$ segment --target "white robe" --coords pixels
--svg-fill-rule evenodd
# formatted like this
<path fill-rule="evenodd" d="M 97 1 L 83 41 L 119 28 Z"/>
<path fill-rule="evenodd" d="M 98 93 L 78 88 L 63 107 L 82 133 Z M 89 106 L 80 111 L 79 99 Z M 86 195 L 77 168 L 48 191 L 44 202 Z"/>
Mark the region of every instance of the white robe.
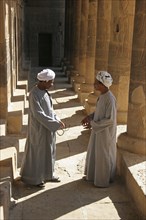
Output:
<path fill-rule="evenodd" d="M 101 95 L 100 96 L 97 102 L 95 111 L 94 113 L 90 115 L 91 121 L 91 125 L 92 129 L 87 151 L 85 170 L 86 179 L 94 182 L 94 185 L 98 187 L 108 187 L 111 180 L 112 182 L 113 180 L 115 175 L 116 165 L 116 100 L 110 90 L 106 93 Z"/>
<path fill-rule="evenodd" d="M 22 181 L 29 184 L 35 185 L 39 184 L 43 181 L 50 179 L 53 177 L 54 168 L 56 152 L 56 136 L 55 131 L 60 127 L 60 123 L 55 114 L 53 109 L 51 97 L 50 97 L 49 93 L 44 90 L 40 90 L 36 85 L 31 91 L 29 97 L 29 109 L 28 130 L 28 134 L 25 149 L 24 158 L 22 164 L 20 173 Z"/>

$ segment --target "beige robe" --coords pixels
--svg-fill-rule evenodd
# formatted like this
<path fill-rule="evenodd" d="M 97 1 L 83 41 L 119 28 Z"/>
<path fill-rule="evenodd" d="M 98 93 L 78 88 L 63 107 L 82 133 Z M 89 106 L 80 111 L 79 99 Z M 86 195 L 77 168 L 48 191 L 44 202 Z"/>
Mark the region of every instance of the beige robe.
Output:
<path fill-rule="evenodd" d="M 31 91 L 29 97 L 29 109 L 28 130 L 28 134 L 25 149 L 24 158 L 22 164 L 20 173 L 22 181 L 28 184 L 36 185 L 41 183 L 41 182 L 52 178 L 53 176 L 55 160 L 56 152 L 56 136 L 55 132 L 60 126 L 59 120 L 57 118 L 54 112 L 51 98 L 49 94 L 46 90 L 40 90 L 36 85 Z"/>
<path fill-rule="evenodd" d="M 112 182 L 113 180 L 115 175 L 116 167 L 116 102 L 115 98 L 111 92 L 112 91 L 108 91 L 107 93 L 100 95 L 96 105 L 96 109 L 94 113 L 90 115 L 92 129 L 87 151 L 85 170 L 86 179 L 94 182 L 94 185 L 98 187 L 108 187 L 111 180 Z"/>

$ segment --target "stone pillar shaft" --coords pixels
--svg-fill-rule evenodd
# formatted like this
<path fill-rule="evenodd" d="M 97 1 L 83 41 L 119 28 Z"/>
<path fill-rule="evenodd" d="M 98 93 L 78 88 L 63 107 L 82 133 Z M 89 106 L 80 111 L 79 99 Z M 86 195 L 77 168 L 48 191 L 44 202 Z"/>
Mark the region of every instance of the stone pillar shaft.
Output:
<path fill-rule="evenodd" d="M 85 79 L 85 83 L 80 84 L 80 89 L 78 94 L 79 96 L 79 98 L 82 104 L 84 104 L 87 97 L 90 92 L 94 91 L 94 85 L 93 87 L 95 75 L 95 59 L 96 41 L 96 37 L 97 19 L 97 0 L 89 0 L 89 4 L 88 23 L 88 27 L 87 38 L 87 42 L 86 61 L 86 66 Z"/>
<path fill-rule="evenodd" d="M 86 68 L 85 79 L 85 83 L 81 84 L 80 87 L 80 93 L 86 93 L 86 96 L 92 91 L 94 90 L 94 86 L 93 86 L 95 74 L 95 54 L 96 42 L 96 38 L 97 14 L 97 0 L 89 0 L 89 8 L 88 21 L 88 25 L 87 42 L 86 60 Z"/>
<path fill-rule="evenodd" d="M 79 62 L 77 75 L 76 75 L 72 77 L 74 90 L 78 93 L 79 93 L 80 84 L 81 84 L 85 82 L 86 66 L 86 60 L 87 42 L 87 38 L 88 26 L 88 22 L 89 4 L 89 0 L 82 0 L 81 8 L 81 12 L 80 29 L 80 38 L 79 55 Z"/>
<path fill-rule="evenodd" d="M 16 66 L 17 60 L 16 61 L 17 57 L 16 53 L 17 49 L 16 43 L 17 41 L 16 38 L 17 40 L 16 32 L 17 34 L 16 17 L 16 3 L 15 1 L 11 1 L 11 9 L 9 10 L 10 16 L 10 28 L 11 26 L 10 33 L 10 44 L 11 58 L 13 57 L 13 59 L 11 59 L 11 75 L 12 77 L 11 81 L 12 87 L 11 91 L 12 95 L 15 89 L 16 89 L 17 79 L 17 64 Z"/>
<path fill-rule="evenodd" d="M 130 83 L 129 96 L 128 117 L 127 127 L 127 131 L 129 135 L 134 137 L 146 139 L 146 46 L 146 2 L 142 0 L 142 1 L 136 3 L 136 10 L 134 31 L 132 56 L 131 69 Z"/>
<path fill-rule="evenodd" d="M 87 45 L 86 62 L 86 67 L 85 82 L 88 84 L 92 84 L 94 83 L 95 71 L 95 58 L 96 40 L 96 36 L 97 18 L 97 0 L 89 0 L 89 8 L 88 25 L 88 30 Z"/>
<path fill-rule="evenodd" d="M 0 2 L 0 52 L 1 50 L 0 57 L 0 118 L 5 119 L 6 119 L 7 114 L 8 100 L 11 97 L 8 97 L 8 93 L 9 95 L 11 90 L 11 85 L 10 83 L 9 90 L 8 92 L 7 82 L 7 78 L 8 72 L 7 65 L 9 61 L 9 56 L 7 56 L 7 54 L 9 51 L 9 20 L 8 13 L 9 9 L 8 4 L 7 6 L 3 0 L 1 1 Z"/>
<path fill-rule="evenodd" d="M 111 14 L 111 0 L 101 0 L 99 1 L 98 2 L 97 21 L 97 26 L 96 43 L 96 47 L 95 66 L 95 71 L 97 72 L 100 70 L 107 70 L 108 62 L 109 44 L 110 36 L 110 32 Z M 92 113 L 95 108 L 95 106 L 99 92 L 95 91 L 93 92 L 95 93 L 90 93 L 87 99 L 85 107 L 87 112 L 88 113 Z"/>
<path fill-rule="evenodd" d="M 72 44 L 72 58 L 71 62 L 74 68 L 74 70 L 78 70 L 79 66 L 79 51 L 80 35 L 80 27 L 81 11 L 81 0 L 75 1 L 77 0 L 73 0 L 73 28 L 71 32 L 72 36 L 73 36 L 72 41 L 73 39 Z"/>
<path fill-rule="evenodd" d="M 111 27 L 110 29 L 111 19 L 111 0 L 100 0 L 99 2 L 98 0 L 98 4 L 97 23 L 97 30 L 96 43 L 96 47 L 95 68 L 96 72 L 102 70 L 107 70 L 108 64 L 109 43 L 110 39 L 110 35 Z"/>
<path fill-rule="evenodd" d="M 146 46 L 145 48 L 146 42 L 146 0 L 142 0 L 140 1 L 136 1 L 134 28 L 132 56 L 131 69 L 130 81 L 129 98 L 128 114 L 127 127 L 127 132 L 120 135 L 118 139 L 118 147 L 134 153 L 146 154 Z"/>
<path fill-rule="evenodd" d="M 66 7 L 65 14 L 65 33 L 64 46 L 65 44 L 64 49 L 64 54 L 65 58 L 69 60 L 69 53 L 70 45 L 69 47 L 70 43 L 70 31 L 71 33 L 70 27 L 71 29 L 70 20 L 70 12 L 71 14 L 70 0 L 66 1 L 65 2 L 65 9 Z"/>
<path fill-rule="evenodd" d="M 79 72 L 80 76 L 84 76 L 85 78 L 86 70 L 86 59 L 87 43 L 87 37 L 88 25 L 88 21 L 89 5 L 89 0 L 82 0 L 82 4 L 81 17 L 81 23 L 80 27 L 81 25 L 80 32 L 80 48 L 79 65 Z"/>
<path fill-rule="evenodd" d="M 109 48 L 108 63 L 108 71 L 112 74 L 114 81 L 112 88 L 111 88 L 117 99 L 118 107 L 118 122 L 121 123 L 126 123 L 127 121 L 128 98 L 129 83 L 130 73 L 130 64 L 132 47 L 133 27 L 134 19 L 135 5 L 135 1 L 124 1 L 118 0 L 116 1 L 112 1 L 111 20 L 111 32 Z"/>
<path fill-rule="evenodd" d="M 69 0 L 68 11 L 68 20 L 69 18 L 68 31 L 67 29 L 68 33 L 68 39 L 69 37 L 68 42 L 68 53 L 67 51 L 68 56 L 67 56 L 70 63 L 72 59 L 72 54 L 73 40 L 72 29 L 73 31 L 73 11 L 72 9 L 73 5 L 72 0 Z"/>

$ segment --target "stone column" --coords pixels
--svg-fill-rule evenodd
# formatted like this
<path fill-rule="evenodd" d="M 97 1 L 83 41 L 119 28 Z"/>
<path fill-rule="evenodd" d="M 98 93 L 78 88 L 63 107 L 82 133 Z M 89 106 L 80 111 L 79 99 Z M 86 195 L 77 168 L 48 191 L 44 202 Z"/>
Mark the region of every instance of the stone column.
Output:
<path fill-rule="evenodd" d="M 80 30 L 80 26 L 81 10 L 81 0 L 75 1 L 77 0 L 73 0 L 72 5 L 73 14 L 72 21 L 73 22 L 72 27 L 71 33 L 72 37 L 72 41 L 71 45 L 72 43 L 71 50 L 72 48 L 71 52 L 72 56 L 71 54 L 71 63 L 73 66 L 74 70 L 78 70 L 79 60 L 79 50 Z"/>
<path fill-rule="evenodd" d="M 69 0 L 65 2 L 65 38 L 64 42 L 65 48 L 64 46 L 65 61 L 69 61 L 70 59 L 70 52 L 71 54 L 70 48 L 71 28 L 71 7 L 72 9 L 71 4 L 71 0 Z"/>
<path fill-rule="evenodd" d="M 17 35 L 18 35 L 17 46 L 18 50 L 17 48 L 17 64 L 18 62 L 17 69 L 17 81 L 21 79 L 23 79 L 22 64 L 22 32 L 23 34 L 22 25 L 22 21 L 23 23 L 22 18 L 23 4 L 22 0 L 17 0 L 16 6 L 17 10 Z"/>
<path fill-rule="evenodd" d="M 74 70 L 79 70 L 79 54 L 80 38 L 80 28 L 81 12 L 81 0 L 75 1 L 77 0 L 75 0 L 74 5 L 74 12 L 75 12 L 73 17 L 74 27 L 74 32 L 72 32 L 73 36 L 73 60 L 72 65 L 73 63 Z"/>
<path fill-rule="evenodd" d="M 136 1 L 134 29 L 132 52 L 131 73 L 130 78 L 129 101 L 128 109 L 127 132 L 121 134 L 118 138 L 118 147 L 127 151 L 139 154 L 146 154 L 146 46 L 146 1 L 142 0 L 140 1 Z"/>
<path fill-rule="evenodd" d="M 14 93 L 15 88 L 16 90 L 17 73 L 17 68 L 16 64 L 17 62 L 16 57 L 17 59 L 16 52 L 16 48 L 17 50 L 16 43 L 16 2 L 14 1 L 12 1 L 10 2 L 11 6 L 9 11 L 10 15 L 9 21 L 10 23 L 10 31 L 9 29 L 10 35 L 10 45 L 11 67 L 11 86 L 12 84 L 11 92 L 12 96 Z"/>
<path fill-rule="evenodd" d="M 134 18 L 135 8 L 135 1 L 129 1 L 115 0 L 117 1 L 112 1 L 111 20 L 111 31 L 108 60 L 108 72 L 112 74 L 114 81 L 113 85 L 111 88 L 112 92 L 113 92 L 117 99 L 118 107 L 118 115 L 117 117 L 118 123 L 127 123 L 127 119 L 128 99 L 129 84 L 130 72 L 131 58 L 133 31 Z"/>
<path fill-rule="evenodd" d="M 96 44 L 96 48 L 95 67 L 95 71 L 96 73 L 101 70 L 107 70 L 108 64 L 109 43 L 110 39 L 110 33 L 111 27 L 110 29 L 111 17 L 111 0 L 99 0 L 98 2 L 97 21 L 97 25 Z M 94 111 L 95 110 L 95 106 L 99 92 L 95 91 L 94 92 L 89 94 L 87 99 L 85 103 L 85 107 L 86 111 L 88 114 Z"/>
<path fill-rule="evenodd" d="M 79 74 L 73 78 L 74 80 L 74 88 L 77 93 L 79 92 L 79 90 L 80 84 L 85 82 L 86 64 L 86 58 L 87 44 L 87 40 L 88 22 L 89 4 L 89 0 L 82 0 L 81 11 L 81 15 L 80 32 L 80 40 L 79 57 L 79 66 L 78 70 Z"/>
<path fill-rule="evenodd" d="M 72 77 L 78 73 L 79 59 L 79 52 L 80 34 L 80 28 L 81 10 L 81 0 L 75 1 L 77 0 L 73 0 L 71 3 L 72 6 L 71 11 L 72 9 L 71 24 L 72 27 L 70 32 L 71 36 L 71 45 L 70 49 L 71 49 L 70 63 L 73 68 L 74 69 L 70 71 L 68 76 L 70 82 L 70 78 L 72 78 Z M 71 79 L 71 83 L 73 80 Z"/>
<path fill-rule="evenodd" d="M 10 100 L 10 96 L 8 96 L 8 91 L 10 94 L 11 88 L 10 80 L 7 80 L 7 76 L 9 71 L 8 68 L 9 56 L 8 58 L 7 54 L 9 51 L 9 21 L 8 12 L 9 10 L 8 5 L 5 4 L 5 1 L 1 0 L 3 1 L 0 1 L 0 52 L 1 50 L 0 57 L 0 118 L 2 119 L 6 119 L 7 116 L 8 100 Z M 8 89 L 8 84 L 9 86 L 9 92 Z"/>
<path fill-rule="evenodd" d="M 89 7 L 88 24 L 87 43 L 86 62 L 86 68 L 85 79 L 85 83 L 80 84 L 79 98 L 82 104 L 84 104 L 84 100 L 87 98 L 89 93 L 95 90 L 94 89 L 93 83 L 94 85 L 95 70 L 95 58 L 96 40 L 96 36 L 97 18 L 97 0 L 89 0 Z"/>
<path fill-rule="evenodd" d="M 108 61 L 109 45 L 110 39 L 111 25 L 110 27 L 111 21 L 111 11 L 112 1 L 110 0 L 99 0 L 98 3 L 97 23 L 97 27 L 96 42 L 96 51 L 95 64 L 95 68 L 96 72 L 100 71 L 101 70 L 107 70 L 108 65 Z"/>
<path fill-rule="evenodd" d="M 74 2 L 71 0 L 67 0 L 69 1 L 65 1 L 65 30 L 64 47 L 64 58 L 62 60 L 61 64 L 62 70 L 68 78 L 69 83 L 70 81 L 71 69 L 73 69 L 73 67 L 71 63 L 72 57 L 73 40 L 72 29 L 73 31 L 73 19 L 74 13 L 73 8 Z"/>

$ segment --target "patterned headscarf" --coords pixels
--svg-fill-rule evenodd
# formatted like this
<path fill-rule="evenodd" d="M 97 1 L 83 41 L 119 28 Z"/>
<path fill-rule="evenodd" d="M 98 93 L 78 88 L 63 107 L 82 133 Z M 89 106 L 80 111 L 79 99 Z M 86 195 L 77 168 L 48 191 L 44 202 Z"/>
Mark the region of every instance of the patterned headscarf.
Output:
<path fill-rule="evenodd" d="M 45 69 L 43 70 L 37 74 L 37 79 L 40 81 L 49 81 L 54 79 L 55 78 L 55 74 L 54 71 L 53 71 L 50 69 Z"/>
<path fill-rule="evenodd" d="M 106 71 L 99 71 L 96 76 L 96 79 L 102 83 L 108 88 L 112 85 L 113 80 L 110 74 Z"/>

